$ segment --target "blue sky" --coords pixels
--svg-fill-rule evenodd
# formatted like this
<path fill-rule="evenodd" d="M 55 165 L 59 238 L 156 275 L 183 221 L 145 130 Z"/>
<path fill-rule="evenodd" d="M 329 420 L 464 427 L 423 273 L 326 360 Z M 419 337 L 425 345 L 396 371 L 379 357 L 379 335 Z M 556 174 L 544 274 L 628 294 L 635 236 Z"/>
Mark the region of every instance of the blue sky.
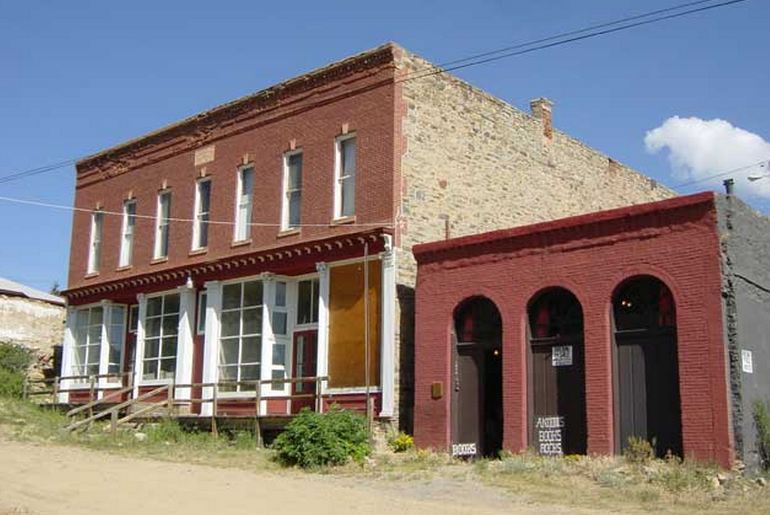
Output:
<path fill-rule="evenodd" d="M 259 5 L 250 1 L 57 2 L 0 0 L 0 176 L 88 154 L 391 39 L 436 63 L 679 3 L 685 0 L 566 0 L 377 2 L 321 2 L 299 1 Z M 456 72 L 459 76 L 525 110 L 531 97 L 546 96 L 555 101 L 555 126 L 670 186 L 752 161 L 770 139 L 770 68 L 768 64 L 770 1 L 751 0 L 732 6 Z M 72 215 L 65 211 L 0 202 L 0 275 L 46 290 L 56 281 L 65 286 Z M 71 205 L 73 201 L 74 166 L 0 186 L 0 195 Z M 740 191 L 761 211 L 770 211 L 770 179 L 751 184 L 741 178 Z M 680 189 L 685 193 L 719 185 L 718 180 Z M 660 128 L 645 144 L 645 134 L 676 115 L 681 118 Z"/>

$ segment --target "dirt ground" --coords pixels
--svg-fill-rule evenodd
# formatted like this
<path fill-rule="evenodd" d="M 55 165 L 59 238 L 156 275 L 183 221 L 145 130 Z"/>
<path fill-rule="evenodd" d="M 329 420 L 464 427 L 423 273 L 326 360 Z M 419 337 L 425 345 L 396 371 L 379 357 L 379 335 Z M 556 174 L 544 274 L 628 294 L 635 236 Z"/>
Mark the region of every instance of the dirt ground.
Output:
<path fill-rule="evenodd" d="M 570 508 L 527 504 L 522 500 L 470 481 L 441 479 L 420 481 L 373 481 L 313 474 L 256 472 L 132 458 L 79 448 L 14 442 L 0 437 L 0 514 L 126 514 L 183 513 L 187 515 L 219 513 L 225 514 L 284 513 L 346 514 L 351 513 L 455 514 L 470 513 L 505 514 L 554 513 L 597 513 Z"/>

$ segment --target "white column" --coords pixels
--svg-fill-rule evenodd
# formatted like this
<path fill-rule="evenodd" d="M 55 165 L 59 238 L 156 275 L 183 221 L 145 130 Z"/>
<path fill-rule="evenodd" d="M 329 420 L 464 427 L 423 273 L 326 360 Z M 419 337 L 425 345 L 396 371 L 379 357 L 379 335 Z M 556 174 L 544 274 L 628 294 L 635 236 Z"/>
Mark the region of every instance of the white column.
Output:
<path fill-rule="evenodd" d="M 329 328 L 329 272 L 328 263 L 320 262 L 315 265 L 319 275 L 318 323 L 317 348 L 317 376 L 323 377 L 328 375 Z M 322 394 L 326 392 L 328 386 L 328 382 L 322 382 Z"/>
<path fill-rule="evenodd" d="M 381 324 L 380 375 L 382 402 L 380 417 L 392 417 L 394 411 L 395 389 L 395 364 L 396 360 L 395 333 L 396 322 L 395 318 L 396 298 L 396 256 L 392 246 L 390 236 L 386 236 L 386 249 L 381 255 L 382 288 L 381 293 Z"/>
<path fill-rule="evenodd" d="M 138 397 L 139 386 L 143 373 L 143 360 L 144 350 L 145 328 L 145 320 L 147 308 L 147 299 L 144 293 L 137 294 L 138 310 L 138 315 L 135 348 L 135 356 L 134 371 L 133 386 L 134 384 L 133 395 L 134 398 Z"/>
<path fill-rule="evenodd" d="M 102 300 L 100 304 L 102 308 L 102 323 L 101 332 L 100 355 L 98 374 L 101 375 L 107 374 L 109 366 L 110 334 L 110 328 L 112 313 L 112 302 L 108 300 Z M 98 387 L 97 398 L 101 399 L 103 396 L 103 390 L 110 382 L 107 377 L 99 377 L 96 383 Z"/>
<path fill-rule="evenodd" d="M 207 298 L 204 344 L 204 349 L 202 383 L 216 383 L 218 379 L 217 363 L 219 348 L 220 320 L 222 301 L 222 283 L 218 281 L 210 281 L 205 283 Z M 213 416 L 213 406 L 211 402 L 203 402 L 201 409 L 201 416 Z M 202 399 L 211 399 L 213 395 L 213 387 L 204 387 L 202 391 Z"/>
<path fill-rule="evenodd" d="M 75 308 L 68 306 L 66 310 L 66 322 L 64 334 L 64 338 L 62 344 L 62 360 L 60 373 L 60 377 L 64 377 L 73 375 L 74 351 L 75 341 L 74 334 L 77 312 Z M 60 381 L 60 389 L 68 389 L 74 384 L 72 380 L 67 379 Z M 68 402 L 68 392 L 62 392 L 58 394 L 58 403 L 64 403 Z"/>
<path fill-rule="evenodd" d="M 175 380 L 176 384 L 189 384 L 192 382 L 193 352 L 194 344 L 193 340 L 195 313 L 196 292 L 192 284 L 180 287 L 176 289 L 180 296 L 178 339 L 177 348 L 176 369 Z M 187 388 L 175 389 L 174 395 L 177 400 L 189 400 L 191 397 L 191 390 L 188 386 Z"/>
<path fill-rule="evenodd" d="M 275 296 L 275 278 L 273 274 L 269 272 L 265 272 L 261 274 L 263 286 L 263 306 L 262 329 L 262 339 L 260 377 L 261 380 L 268 381 L 272 379 L 272 352 L 275 339 L 272 323 L 272 314 Z M 268 383 L 262 385 L 261 394 L 263 399 L 271 392 L 271 385 Z M 263 414 L 266 407 L 266 401 L 262 401 L 265 403 L 260 409 Z"/>

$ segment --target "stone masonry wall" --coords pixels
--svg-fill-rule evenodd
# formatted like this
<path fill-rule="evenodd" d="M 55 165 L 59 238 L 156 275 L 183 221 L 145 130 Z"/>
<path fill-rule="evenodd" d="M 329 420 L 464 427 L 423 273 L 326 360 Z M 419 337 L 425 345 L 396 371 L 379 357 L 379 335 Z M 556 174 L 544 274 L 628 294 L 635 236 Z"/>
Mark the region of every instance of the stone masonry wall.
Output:
<path fill-rule="evenodd" d="M 403 114 L 401 129 L 404 143 L 401 165 L 401 199 L 399 228 L 397 242 L 399 247 L 397 280 L 402 313 L 409 313 L 407 306 L 413 305 L 413 289 L 416 278 L 416 265 L 410 249 L 415 244 L 445 239 L 447 217 L 451 237 L 528 224 L 605 209 L 669 198 L 676 194 L 643 175 L 613 160 L 567 135 L 551 128 L 551 124 L 529 115 L 451 75 L 440 74 L 414 79 L 414 72 L 437 69 L 423 59 L 402 50 L 398 72 L 407 78 L 399 84 Z M 399 356 L 401 410 L 411 410 L 414 340 L 409 321 L 402 321 L 399 350 L 412 356 Z"/>
<path fill-rule="evenodd" d="M 721 242 L 723 279 L 722 283 L 725 324 L 725 340 L 727 344 L 733 429 L 737 455 L 752 469 L 758 469 L 760 465 L 757 431 L 753 414 L 755 401 L 770 402 L 770 374 L 768 370 L 770 363 L 770 268 L 767 264 L 767 257 L 770 253 L 770 219 L 759 215 L 735 196 L 718 196 L 717 201 Z M 750 374 L 743 370 L 741 353 L 745 350 L 752 352 L 753 370 Z"/>

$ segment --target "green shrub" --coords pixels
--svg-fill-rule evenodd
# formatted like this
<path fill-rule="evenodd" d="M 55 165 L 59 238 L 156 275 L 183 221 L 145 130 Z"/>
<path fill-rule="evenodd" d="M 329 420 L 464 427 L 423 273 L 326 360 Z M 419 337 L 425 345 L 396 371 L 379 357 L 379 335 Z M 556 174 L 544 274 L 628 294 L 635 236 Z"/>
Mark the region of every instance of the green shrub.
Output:
<path fill-rule="evenodd" d="M 398 453 L 405 452 L 412 449 L 414 446 L 414 442 L 413 437 L 403 432 L 398 433 L 390 436 L 388 440 L 388 445 L 394 452 Z"/>
<path fill-rule="evenodd" d="M 4 342 L 0 342 L 0 369 L 3 369 L 24 374 L 32 363 L 33 357 L 31 351 L 24 347 Z"/>
<path fill-rule="evenodd" d="M 372 452 L 365 417 L 334 407 L 328 412 L 320 414 L 304 408 L 288 425 L 285 430 L 274 441 L 273 448 L 277 453 L 277 460 L 285 465 L 297 465 L 303 468 L 312 468 L 329 465 L 342 465 L 350 459 L 360 461 Z"/>
<path fill-rule="evenodd" d="M 655 452 L 651 443 L 644 438 L 633 436 L 628 437 L 628 445 L 624 451 L 624 458 L 631 463 L 646 463 L 655 458 Z"/>
<path fill-rule="evenodd" d="M 0 396 L 20 398 L 23 393 L 23 386 L 27 371 L 33 359 L 31 352 L 27 349 L 20 346 L 7 343 L 0 343 Z"/>
<path fill-rule="evenodd" d="M 757 431 L 757 440 L 759 453 L 762 467 L 766 470 L 770 470 L 770 404 L 757 400 L 754 404 L 754 418 Z"/>
<path fill-rule="evenodd" d="M 21 398 L 23 394 L 24 375 L 21 373 L 2 368 L 0 368 L 0 397 L 6 397 Z"/>

